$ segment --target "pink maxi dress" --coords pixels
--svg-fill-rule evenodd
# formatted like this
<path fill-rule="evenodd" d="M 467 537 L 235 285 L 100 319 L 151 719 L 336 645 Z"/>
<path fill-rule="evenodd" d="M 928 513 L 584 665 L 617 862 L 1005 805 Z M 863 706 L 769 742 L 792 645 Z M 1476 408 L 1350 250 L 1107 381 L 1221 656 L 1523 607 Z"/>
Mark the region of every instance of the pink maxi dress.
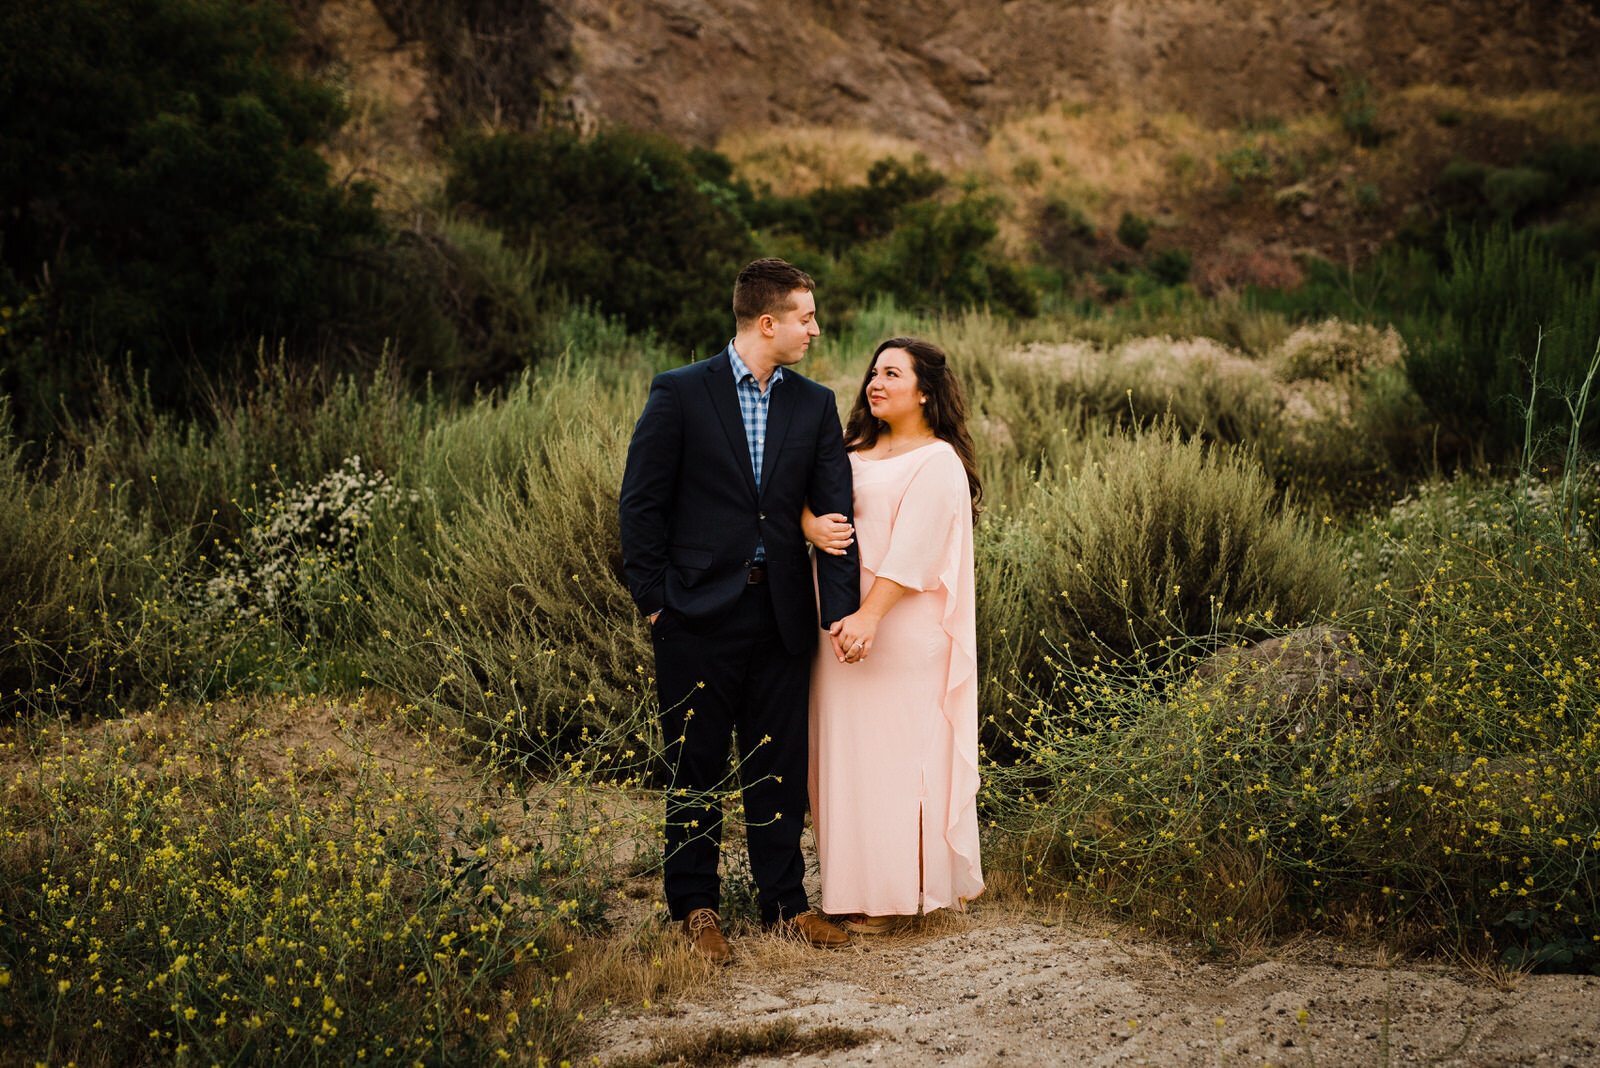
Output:
<path fill-rule="evenodd" d="M 963 464 L 950 444 L 940 441 L 891 458 L 871 461 L 851 453 L 855 516 L 863 597 L 879 575 L 907 587 L 909 592 L 884 616 L 867 660 L 841 665 L 824 639 L 813 669 L 810 714 L 810 798 L 821 873 L 821 910 L 830 914 L 909 915 L 944 907 L 959 909 L 983 890 L 976 805 L 978 787 L 977 682 L 971 505 Z"/>

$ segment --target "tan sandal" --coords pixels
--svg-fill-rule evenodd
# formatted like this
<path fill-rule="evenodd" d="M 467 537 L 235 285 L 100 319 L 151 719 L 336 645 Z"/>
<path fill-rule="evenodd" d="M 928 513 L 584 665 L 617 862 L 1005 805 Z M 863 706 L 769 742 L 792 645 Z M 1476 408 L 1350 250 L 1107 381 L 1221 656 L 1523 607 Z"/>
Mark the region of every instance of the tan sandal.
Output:
<path fill-rule="evenodd" d="M 854 934 L 869 935 L 879 935 L 890 934 L 905 929 L 911 921 L 911 917 L 894 915 L 884 916 L 870 916 L 862 914 L 853 914 L 838 921 L 837 925 L 844 930 Z"/>

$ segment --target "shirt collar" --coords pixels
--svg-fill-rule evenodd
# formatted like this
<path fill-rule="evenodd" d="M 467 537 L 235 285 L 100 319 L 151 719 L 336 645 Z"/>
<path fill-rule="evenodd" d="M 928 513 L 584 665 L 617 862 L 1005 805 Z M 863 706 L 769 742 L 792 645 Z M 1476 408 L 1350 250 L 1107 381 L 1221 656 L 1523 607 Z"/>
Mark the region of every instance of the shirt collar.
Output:
<path fill-rule="evenodd" d="M 731 367 L 737 384 L 747 377 L 754 381 L 753 373 L 737 352 L 731 340 L 728 346 Z M 768 382 L 768 388 L 775 384 L 783 379 L 784 371 L 783 367 L 779 366 L 774 368 Z"/>

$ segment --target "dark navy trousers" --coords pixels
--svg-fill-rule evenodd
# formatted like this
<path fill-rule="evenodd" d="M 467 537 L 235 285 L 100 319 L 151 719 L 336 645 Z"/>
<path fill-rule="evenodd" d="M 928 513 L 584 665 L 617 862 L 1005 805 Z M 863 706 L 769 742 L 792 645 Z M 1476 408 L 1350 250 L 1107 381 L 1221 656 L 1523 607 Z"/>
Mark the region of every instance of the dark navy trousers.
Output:
<path fill-rule="evenodd" d="M 672 776 L 666 802 L 665 892 L 672 918 L 681 920 L 697 907 L 720 907 L 719 857 L 722 832 L 722 798 L 732 794 L 736 782 L 729 760 L 732 737 L 738 738 L 737 786 L 742 790 L 751 873 L 759 895 L 762 920 L 769 924 L 808 910 L 800 841 L 807 801 L 809 685 L 812 653 L 788 653 L 779 634 L 767 584 L 747 586 L 732 611 L 715 620 L 689 622 L 665 608 L 652 628 L 662 727 Z"/>

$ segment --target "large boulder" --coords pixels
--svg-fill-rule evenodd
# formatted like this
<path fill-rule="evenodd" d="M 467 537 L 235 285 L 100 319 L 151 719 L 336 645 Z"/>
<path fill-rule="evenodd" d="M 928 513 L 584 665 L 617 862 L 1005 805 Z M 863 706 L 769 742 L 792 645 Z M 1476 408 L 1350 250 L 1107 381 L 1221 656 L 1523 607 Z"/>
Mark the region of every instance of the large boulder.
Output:
<path fill-rule="evenodd" d="M 1322 726 L 1348 722 L 1371 712 L 1376 681 L 1366 666 L 1355 637 L 1348 632 L 1326 625 L 1315 625 L 1245 647 L 1226 650 L 1199 665 L 1195 677 L 1214 686 L 1231 708 L 1252 710 L 1265 724 L 1273 737 L 1282 741 L 1309 736 Z"/>

